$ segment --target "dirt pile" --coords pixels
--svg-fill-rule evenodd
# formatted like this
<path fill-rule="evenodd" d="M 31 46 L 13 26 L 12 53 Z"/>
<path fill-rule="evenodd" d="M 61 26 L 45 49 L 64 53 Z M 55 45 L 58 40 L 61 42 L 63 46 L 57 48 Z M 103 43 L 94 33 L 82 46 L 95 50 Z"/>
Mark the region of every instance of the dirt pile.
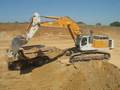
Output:
<path fill-rule="evenodd" d="M 55 61 L 48 64 L 32 69 L 32 72 L 20 75 L 19 71 L 5 71 L 4 68 L 1 72 L 0 77 L 0 89 L 3 90 L 22 90 L 20 89 L 27 90 L 39 90 L 37 89 L 44 90 L 119 90 L 120 88 L 120 70 L 115 66 L 107 62 L 100 61 L 96 61 L 80 62 L 75 64 L 75 65 L 77 68 L 77 69 L 72 66 L 73 65 L 67 66 L 66 66 L 63 64 L 59 63 L 59 61 Z M 27 68 L 26 70 L 28 70 Z"/>
<path fill-rule="evenodd" d="M 70 78 L 68 82 L 67 80 L 67 85 L 64 86 L 64 90 L 68 89 L 69 90 L 119 90 L 120 88 L 120 70 L 118 68 L 107 62 L 95 61 L 95 62 L 93 61 L 89 61 L 91 62 L 86 63 L 88 62 L 82 62 L 84 63 L 81 62 L 78 66 L 79 70 L 74 73 L 73 74 Z"/>

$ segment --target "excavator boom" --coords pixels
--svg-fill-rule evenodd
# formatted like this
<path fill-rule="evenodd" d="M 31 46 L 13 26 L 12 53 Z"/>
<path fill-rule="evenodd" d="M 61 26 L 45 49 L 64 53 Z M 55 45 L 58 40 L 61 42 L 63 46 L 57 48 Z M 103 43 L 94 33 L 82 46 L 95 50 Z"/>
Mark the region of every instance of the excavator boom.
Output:
<path fill-rule="evenodd" d="M 62 17 L 52 16 L 42 16 L 42 17 L 51 19 L 55 19 L 56 20 L 49 22 L 47 22 L 43 23 L 45 22 L 41 23 L 41 26 L 45 26 L 49 27 L 50 26 L 55 26 L 55 25 L 59 27 L 63 27 L 68 29 L 71 35 L 72 39 L 76 42 L 77 35 L 78 36 L 82 34 L 82 31 L 81 33 L 80 28 L 78 24 L 73 20 L 69 17 L 67 16 Z M 52 24 L 53 25 L 51 25 L 51 24 Z"/>

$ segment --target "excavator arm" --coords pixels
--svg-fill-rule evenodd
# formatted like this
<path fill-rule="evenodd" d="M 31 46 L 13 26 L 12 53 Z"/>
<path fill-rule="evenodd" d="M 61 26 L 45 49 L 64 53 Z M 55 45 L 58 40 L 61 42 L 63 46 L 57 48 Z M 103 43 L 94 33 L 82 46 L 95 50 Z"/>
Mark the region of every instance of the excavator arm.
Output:
<path fill-rule="evenodd" d="M 29 26 L 26 31 L 27 31 L 27 33 L 22 35 L 18 35 L 14 37 L 13 38 L 11 42 L 11 48 L 10 46 L 11 50 L 7 50 L 7 51 L 9 55 L 7 56 L 13 57 L 11 56 L 17 57 L 18 52 L 22 49 L 24 49 L 22 47 L 26 44 L 27 44 L 28 41 L 32 38 L 39 28 L 40 18 L 39 14 L 38 13 L 34 13 L 34 15 L 33 15 L 30 23 Z"/>

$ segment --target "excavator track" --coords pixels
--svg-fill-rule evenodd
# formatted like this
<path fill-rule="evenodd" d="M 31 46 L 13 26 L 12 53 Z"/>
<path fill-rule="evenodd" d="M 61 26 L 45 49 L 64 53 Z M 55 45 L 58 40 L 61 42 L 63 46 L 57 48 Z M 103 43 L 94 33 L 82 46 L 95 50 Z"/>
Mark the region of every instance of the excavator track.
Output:
<path fill-rule="evenodd" d="M 109 53 L 96 51 L 90 51 L 92 52 L 87 51 L 89 52 L 83 52 L 73 53 L 70 57 L 70 63 L 78 62 L 79 61 L 83 61 L 96 60 L 107 60 L 111 57 Z"/>

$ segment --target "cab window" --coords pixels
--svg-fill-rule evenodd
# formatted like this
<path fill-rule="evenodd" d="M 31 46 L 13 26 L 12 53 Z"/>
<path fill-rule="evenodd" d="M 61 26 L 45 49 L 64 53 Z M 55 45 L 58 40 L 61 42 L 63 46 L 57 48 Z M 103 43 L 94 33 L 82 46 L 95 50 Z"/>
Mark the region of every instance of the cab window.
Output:
<path fill-rule="evenodd" d="M 87 44 L 87 38 L 86 37 L 82 39 L 81 44 L 83 46 Z"/>

